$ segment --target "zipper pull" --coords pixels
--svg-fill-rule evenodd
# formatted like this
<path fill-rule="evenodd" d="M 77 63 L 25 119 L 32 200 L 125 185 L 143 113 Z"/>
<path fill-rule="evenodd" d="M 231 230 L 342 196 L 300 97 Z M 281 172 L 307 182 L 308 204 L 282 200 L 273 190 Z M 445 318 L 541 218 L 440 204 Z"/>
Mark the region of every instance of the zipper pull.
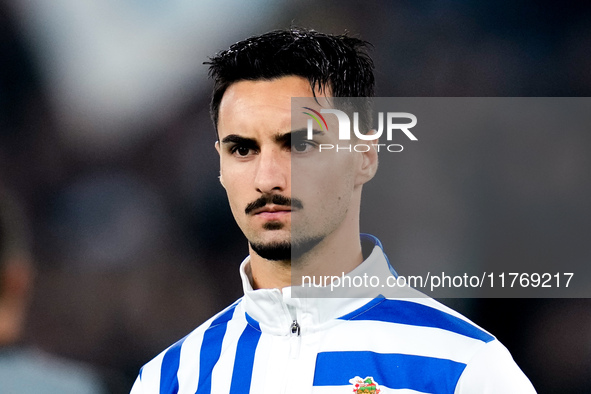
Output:
<path fill-rule="evenodd" d="M 290 359 L 297 359 L 299 356 L 301 344 L 300 327 L 297 320 L 293 320 L 293 321 L 290 327 L 291 336 L 290 343 Z"/>
<path fill-rule="evenodd" d="M 294 319 L 291 325 L 290 330 L 292 335 L 296 335 L 299 336 L 300 334 L 300 327 L 297 321 L 295 320 Z"/>

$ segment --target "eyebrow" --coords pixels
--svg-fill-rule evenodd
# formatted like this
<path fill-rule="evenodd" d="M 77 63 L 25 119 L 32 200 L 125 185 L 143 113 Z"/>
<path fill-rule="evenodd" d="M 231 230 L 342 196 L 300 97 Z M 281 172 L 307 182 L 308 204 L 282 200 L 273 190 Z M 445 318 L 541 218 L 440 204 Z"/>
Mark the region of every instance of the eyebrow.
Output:
<path fill-rule="evenodd" d="M 307 140 L 307 129 L 298 129 L 275 137 L 276 142 L 283 143 L 291 142 L 292 139 L 303 140 Z M 320 130 L 313 129 L 313 135 L 321 135 L 325 133 Z"/>
<path fill-rule="evenodd" d="M 224 144 L 231 143 L 239 144 L 247 146 L 256 146 L 257 144 L 256 140 L 255 140 L 251 138 L 243 137 L 235 134 L 231 134 L 223 138 L 221 142 Z"/>
<path fill-rule="evenodd" d="M 307 136 L 307 129 L 297 129 L 283 134 L 279 134 L 274 137 L 275 142 L 284 144 L 289 143 L 292 139 L 305 140 Z M 235 134 L 231 134 L 223 138 L 221 142 L 224 144 L 230 143 L 239 144 L 246 146 L 259 146 L 256 140 L 251 138 L 245 137 Z M 313 135 L 323 135 L 324 131 L 313 129 Z"/>

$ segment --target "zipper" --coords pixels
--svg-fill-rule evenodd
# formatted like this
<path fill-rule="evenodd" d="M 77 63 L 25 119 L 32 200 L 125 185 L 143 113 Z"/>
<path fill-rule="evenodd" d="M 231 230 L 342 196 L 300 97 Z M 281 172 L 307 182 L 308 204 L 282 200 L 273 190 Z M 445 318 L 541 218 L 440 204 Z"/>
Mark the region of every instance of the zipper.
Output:
<path fill-rule="evenodd" d="M 293 337 L 293 335 L 299 336 L 300 334 L 300 327 L 297 321 L 298 320 L 293 320 L 293 321 L 290 327 L 290 331 Z"/>
<path fill-rule="evenodd" d="M 290 355 L 292 359 L 298 358 L 299 356 L 301 342 L 301 338 L 300 333 L 301 329 L 299 323 L 294 319 L 290 327 L 291 340 L 290 351 Z"/>

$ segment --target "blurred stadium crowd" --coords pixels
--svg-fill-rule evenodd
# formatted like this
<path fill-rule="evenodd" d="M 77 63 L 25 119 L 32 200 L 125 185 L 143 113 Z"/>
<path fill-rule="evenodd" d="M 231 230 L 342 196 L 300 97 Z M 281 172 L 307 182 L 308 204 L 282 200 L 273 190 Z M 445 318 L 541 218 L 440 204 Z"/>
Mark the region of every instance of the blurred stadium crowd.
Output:
<path fill-rule="evenodd" d="M 373 43 L 378 96 L 420 97 L 493 96 L 589 96 L 591 92 L 591 8 L 582 3 L 501 1 L 485 4 L 475 1 L 381 2 L 343 1 L 154 1 L 0 0 L 0 187 L 15 196 L 28 222 L 36 273 L 25 331 L 18 343 L 86 364 L 97 372 L 112 393 L 127 393 L 141 365 L 242 294 L 237 268 L 247 252 L 246 244 L 232 218 L 219 182 L 215 136 L 207 111 L 211 86 L 203 62 L 212 54 L 249 35 L 296 25 L 331 33 L 349 32 Z M 416 190 L 402 188 L 391 210 L 401 212 L 395 227 L 420 235 L 423 228 L 444 236 L 441 248 L 453 240 L 455 250 L 467 251 L 494 264 L 494 259 L 573 259 L 590 264 L 591 134 L 565 134 L 565 139 L 555 146 L 531 148 L 530 140 L 509 150 L 491 136 L 450 142 L 449 154 L 467 154 L 472 146 L 492 144 L 498 168 L 486 170 L 476 182 L 458 181 L 452 189 L 434 173 L 430 189 L 417 201 Z M 588 300 L 482 299 L 478 300 L 449 300 L 453 305 L 504 342 L 540 393 L 591 393 L 591 304 Z M 442 200 L 452 206 L 461 200 L 476 233 L 467 238 L 443 216 L 423 217 L 419 223 L 405 202 Z M 417 243 L 401 238 L 400 245 L 392 245 L 390 261 L 423 253 Z M 530 171 L 517 178 L 505 177 L 503 158 L 531 163 Z M 446 157 L 436 155 L 413 162 L 417 167 L 434 168 Z M 520 195 L 515 189 L 531 177 L 538 180 Z M 364 197 L 371 206 L 372 186 Z M 445 259 L 462 258 L 449 252 Z M 479 157 L 466 158 L 477 164 Z"/>

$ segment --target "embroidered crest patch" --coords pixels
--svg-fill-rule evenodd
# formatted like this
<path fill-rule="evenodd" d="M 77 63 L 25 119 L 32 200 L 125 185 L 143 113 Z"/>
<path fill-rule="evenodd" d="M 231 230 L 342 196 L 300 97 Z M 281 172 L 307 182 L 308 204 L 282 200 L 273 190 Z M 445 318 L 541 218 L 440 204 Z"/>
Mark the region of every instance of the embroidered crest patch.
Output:
<path fill-rule="evenodd" d="M 354 377 L 348 381 L 354 386 L 352 391 L 356 394 L 379 394 L 381 390 L 378 383 L 374 381 L 373 377 L 369 376 L 362 380 L 359 376 Z"/>

